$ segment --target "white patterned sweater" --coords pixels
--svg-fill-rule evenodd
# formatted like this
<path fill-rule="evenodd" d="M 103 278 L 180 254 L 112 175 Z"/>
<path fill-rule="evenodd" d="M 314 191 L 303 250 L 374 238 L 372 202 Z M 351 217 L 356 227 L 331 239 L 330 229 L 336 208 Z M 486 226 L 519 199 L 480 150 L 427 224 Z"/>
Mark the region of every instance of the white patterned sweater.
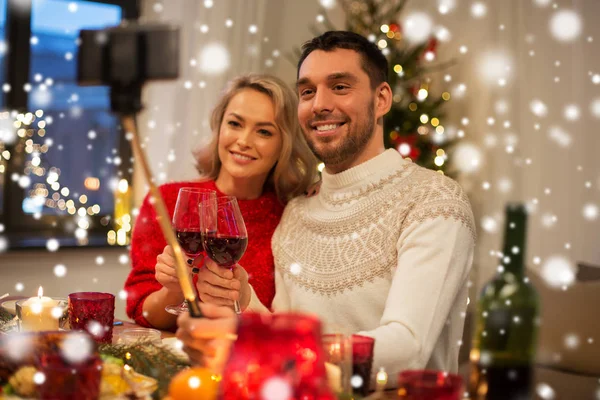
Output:
<path fill-rule="evenodd" d="M 438 173 L 418 166 L 402 158 L 398 152 L 391 149 L 364 163 L 338 174 L 323 173 L 320 193 L 312 198 L 298 197 L 288 204 L 272 240 L 276 272 L 276 293 L 272 307 L 273 312 L 293 310 L 315 314 L 323 321 L 324 332 L 358 333 L 376 338 L 373 375 L 383 366 L 389 376 L 389 386 L 394 386 L 398 372 L 405 369 L 432 369 L 456 372 L 467 303 L 467 284 L 473 256 L 475 229 L 471 208 L 467 197 L 456 182 Z M 253 293 L 247 311 L 268 312 Z"/>

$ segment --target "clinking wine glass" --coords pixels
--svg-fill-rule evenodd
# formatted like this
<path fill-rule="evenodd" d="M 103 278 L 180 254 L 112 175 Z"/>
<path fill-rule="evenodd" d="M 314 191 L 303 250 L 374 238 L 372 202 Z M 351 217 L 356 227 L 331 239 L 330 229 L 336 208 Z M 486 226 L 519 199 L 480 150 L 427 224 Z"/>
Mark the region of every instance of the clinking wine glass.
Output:
<path fill-rule="evenodd" d="M 189 187 L 184 187 L 179 190 L 176 205 L 174 211 L 172 223 L 178 242 L 188 259 L 188 264 L 192 264 L 194 259 L 201 255 L 204 251 L 201 234 L 199 227 L 200 221 L 200 213 L 203 202 L 212 199 L 216 199 L 216 193 L 214 190 Z M 187 305 L 184 300 L 181 304 L 175 305 L 169 305 L 164 309 L 169 313 L 177 315 L 188 311 Z"/>
<path fill-rule="evenodd" d="M 202 234 L 202 240 L 207 256 L 221 267 L 233 269 L 236 264 L 242 257 L 246 249 L 248 241 L 247 233 L 243 218 L 238 205 L 237 200 L 234 196 L 222 196 L 215 199 L 208 199 L 202 206 L 200 210 L 200 226 Z M 240 302 L 234 301 L 234 309 L 236 313 L 241 314 Z"/>

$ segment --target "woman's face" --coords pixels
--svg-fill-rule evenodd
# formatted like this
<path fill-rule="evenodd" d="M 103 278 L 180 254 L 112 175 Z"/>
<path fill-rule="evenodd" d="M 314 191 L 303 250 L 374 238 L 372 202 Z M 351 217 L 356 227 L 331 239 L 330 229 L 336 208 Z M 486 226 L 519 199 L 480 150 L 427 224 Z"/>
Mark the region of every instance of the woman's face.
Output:
<path fill-rule="evenodd" d="M 276 126 L 275 118 L 276 114 L 274 104 L 268 95 L 249 88 L 242 90 L 232 97 L 225 111 L 219 130 L 218 152 L 221 163 L 221 174 L 226 174 L 235 179 L 266 179 L 270 171 L 278 160 L 283 143 L 282 134 Z"/>

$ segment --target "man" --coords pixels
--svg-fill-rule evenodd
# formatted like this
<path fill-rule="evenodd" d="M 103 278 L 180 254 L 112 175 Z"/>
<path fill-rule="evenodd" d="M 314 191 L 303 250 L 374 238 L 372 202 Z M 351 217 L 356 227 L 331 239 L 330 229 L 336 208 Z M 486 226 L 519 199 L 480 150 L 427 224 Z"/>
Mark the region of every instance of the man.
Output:
<path fill-rule="evenodd" d="M 353 33 L 336 31 L 326 33 L 304 44 L 298 67 L 297 91 L 299 96 L 298 117 L 310 147 L 325 164 L 320 191 L 315 197 L 296 198 L 288 204 L 272 241 L 276 270 L 276 291 L 272 312 L 292 310 L 317 314 L 322 319 L 325 332 L 361 333 L 375 338 L 374 372 L 384 366 L 393 385 L 400 370 L 407 369 L 432 369 L 456 372 L 467 303 L 467 281 L 472 262 L 475 234 L 472 212 L 467 197 L 454 181 L 435 172 L 419 167 L 404 159 L 393 149 L 385 150 L 383 142 L 383 116 L 391 109 L 392 91 L 387 81 L 387 61 L 378 48 L 362 36 Z M 237 267 L 233 275 L 211 264 L 201 272 L 199 290 L 203 301 L 229 306 L 234 299 L 239 299 L 243 310 L 269 312 L 258 300 L 242 267 Z M 208 321 L 180 317 L 179 335 L 189 347 L 207 348 L 207 340 L 193 340 L 194 335 L 219 336 L 219 330 L 231 331 L 235 326 L 231 312 L 209 306 L 207 313 L 218 318 Z"/>

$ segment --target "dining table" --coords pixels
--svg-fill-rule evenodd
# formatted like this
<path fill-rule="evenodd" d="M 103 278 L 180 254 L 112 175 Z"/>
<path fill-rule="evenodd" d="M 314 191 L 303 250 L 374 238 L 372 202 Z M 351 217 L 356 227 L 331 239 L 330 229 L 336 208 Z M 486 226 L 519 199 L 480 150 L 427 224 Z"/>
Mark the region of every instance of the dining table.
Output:
<path fill-rule="evenodd" d="M 571 400 L 587 399 L 592 400 L 600 399 L 600 377 L 576 373 L 571 371 L 567 371 L 542 365 L 536 365 L 534 369 L 534 399 Z M 132 322 L 122 320 L 118 320 L 117 325 L 113 329 L 113 340 L 117 340 L 119 333 L 126 329 L 139 328 L 140 326 Z M 399 399 L 396 389 L 391 389 L 378 393 L 373 393 L 367 398 L 371 400 L 379 399 L 383 400 L 394 399 Z M 465 383 L 468 379 L 470 365 L 465 363 L 459 367 L 459 373 Z M 161 331 L 161 339 L 174 337 L 175 333 L 168 331 Z M 463 397 L 463 399 L 469 399 L 469 397 Z"/>
<path fill-rule="evenodd" d="M 534 382 L 533 386 L 534 392 L 534 399 L 571 400 L 587 399 L 594 400 L 600 400 L 600 376 L 587 375 L 571 371 L 558 369 L 554 367 L 550 367 L 543 365 L 536 365 L 534 369 Z M 113 342 L 117 343 L 120 335 L 125 329 L 141 328 L 141 326 L 133 322 L 122 319 L 115 319 L 113 330 Z M 376 399 L 399 399 L 396 389 L 392 389 L 377 393 L 372 393 L 368 398 L 369 400 Z M 462 376 L 464 382 L 468 381 L 469 369 L 469 364 L 465 363 L 459 367 L 458 373 Z M 175 337 L 175 332 L 160 330 L 162 340 Z M 24 298 L 20 296 L 11 296 L 12 299 Z"/>

